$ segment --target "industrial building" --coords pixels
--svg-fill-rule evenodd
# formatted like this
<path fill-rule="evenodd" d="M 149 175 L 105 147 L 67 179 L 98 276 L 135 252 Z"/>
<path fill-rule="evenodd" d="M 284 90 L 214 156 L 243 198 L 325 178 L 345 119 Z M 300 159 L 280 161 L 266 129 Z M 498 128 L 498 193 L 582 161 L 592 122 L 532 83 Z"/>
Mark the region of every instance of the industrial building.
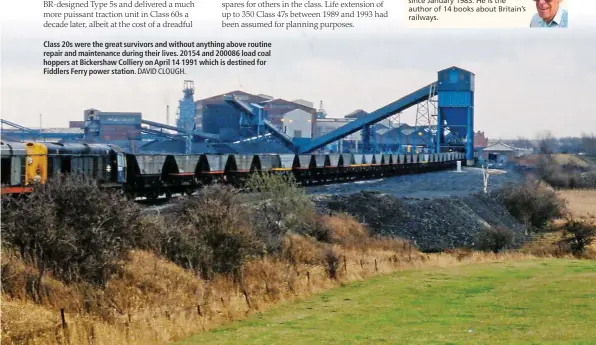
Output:
<path fill-rule="evenodd" d="M 105 112 L 95 109 L 88 109 L 84 111 L 84 126 L 86 139 L 93 142 L 128 141 L 136 141 L 141 140 L 141 128 L 142 114 L 137 112 Z"/>
<path fill-rule="evenodd" d="M 292 101 L 265 94 L 253 94 L 238 90 L 194 101 L 194 83 L 189 80 L 184 81 L 182 98 L 179 102 L 175 127 L 143 119 L 141 113 L 119 112 L 106 112 L 95 109 L 88 109 L 83 112 L 83 120 L 70 121 L 70 131 L 52 133 L 51 137 L 67 141 L 115 143 L 130 152 L 227 153 L 308 153 L 326 151 L 361 153 L 386 153 L 466 151 L 466 160 L 473 159 L 475 134 L 473 128 L 474 74 L 458 67 L 451 67 L 438 72 L 435 81 L 383 107 L 371 112 L 359 109 L 341 118 L 333 118 L 328 116 L 321 102 L 317 110 L 309 100 L 297 99 Z M 49 134 L 41 130 L 28 129 L 5 120 L 1 123 L 17 128 L 11 132 L 3 131 L 3 136 L 7 133 L 29 138 L 47 138 Z M 416 121 L 412 124 L 401 123 L 400 115 L 403 110 L 416 106 Z"/>
<path fill-rule="evenodd" d="M 256 104 L 262 106 L 267 113 L 267 120 L 271 122 L 277 129 L 286 133 L 290 136 L 294 138 L 293 129 L 288 132 L 288 127 L 291 119 L 292 126 L 302 134 L 298 137 L 308 138 L 312 137 L 313 127 L 313 122 L 316 118 L 316 109 L 306 105 L 311 103 L 302 100 L 298 103 L 289 101 L 279 98 L 276 99 L 270 96 L 262 94 L 256 95 L 237 90 L 231 92 L 214 96 L 196 101 L 196 115 L 195 120 L 196 128 L 208 133 L 221 135 L 227 139 L 234 140 L 249 135 L 241 130 L 242 126 L 238 111 L 231 105 L 224 100 L 227 95 L 234 95 L 239 100 L 248 104 Z M 284 118 L 290 113 L 290 118 L 284 122 Z M 304 129 L 307 124 L 311 128 L 308 130 Z M 306 135 L 301 135 L 308 132 L 312 134 Z M 296 110 L 301 110 L 301 112 L 293 112 Z"/>
<path fill-rule="evenodd" d="M 482 159 L 487 162 L 492 163 L 502 164 L 506 164 L 514 160 L 516 150 L 512 147 L 508 145 L 501 143 L 497 143 L 482 149 Z"/>
<path fill-rule="evenodd" d="M 484 148 L 489 146 L 488 141 L 488 139 L 483 131 L 477 131 L 474 135 L 474 147 L 477 148 Z"/>
<path fill-rule="evenodd" d="M 276 127 L 281 130 L 284 125 L 283 118 L 284 120 L 285 115 L 295 110 L 302 110 L 303 113 L 306 113 L 305 117 L 300 120 L 302 121 L 306 121 L 310 120 L 311 126 L 311 131 L 312 133 L 313 126 L 312 122 L 316 119 L 316 109 L 314 108 L 308 107 L 301 104 L 292 102 L 279 98 L 277 99 L 269 100 L 259 104 L 264 107 L 264 109 L 267 113 L 268 120 Z"/>
<path fill-rule="evenodd" d="M 310 113 L 298 108 L 285 113 L 281 119 L 282 124 L 281 128 L 285 134 L 292 138 L 309 138 L 309 139 L 313 137 L 313 120 L 316 124 L 316 118 L 313 117 L 312 113 Z"/>
<path fill-rule="evenodd" d="M 233 94 L 240 100 L 247 103 L 260 103 L 269 100 L 266 95 L 253 95 L 239 90 L 235 90 L 228 93 L 216 95 L 211 97 L 195 101 L 196 114 L 194 119 L 195 121 L 196 128 L 200 130 L 208 130 L 215 131 L 215 128 L 210 127 L 213 122 L 219 122 L 219 120 L 212 120 L 219 116 L 226 117 L 226 114 L 231 115 L 235 120 L 220 120 L 225 123 L 227 123 L 227 126 L 222 127 L 226 133 L 227 128 L 235 128 L 234 121 L 238 126 L 238 133 L 239 131 L 239 124 L 238 113 L 230 105 L 225 102 L 225 96 L 229 94 Z M 203 128 L 207 122 L 207 129 Z"/>
<path fill-rule="evenodd" d="M 252 135 L 242 130 L 242 122 L 237 110 L 224 100 L 227 95 L 234 95 L 239 100 L 248 104 L 256 104 L 262 106 L 267 113 L 267 119 L 279 130 L 291 137 L 306 138 L 312 138 L 314 122 L 317 112 L 315 108 L 311 107 L 312 103 L 302 100 L 293 102 L 263 94 L 254 95 L 240 90 L 236 90 L 196 101 L 196 113 L 195 120 L 196 128 L 204 132 L 219 135 L 225 140 L 237 140 L 243 137 L 248 137 Z"/>

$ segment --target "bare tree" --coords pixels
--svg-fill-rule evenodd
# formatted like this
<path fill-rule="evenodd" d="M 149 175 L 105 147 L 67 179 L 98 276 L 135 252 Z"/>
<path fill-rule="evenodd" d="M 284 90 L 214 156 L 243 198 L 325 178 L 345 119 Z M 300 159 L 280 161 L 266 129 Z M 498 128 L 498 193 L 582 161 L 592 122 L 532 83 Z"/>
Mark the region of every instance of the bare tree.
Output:
<path fill-rule="evenodd" d="M 593 133 L 587 134 L 589 133 L 582 133 L 580 147 L 581 145 L 581 151 L 588 155 L 592 156 L 596 156 L 596 135 Z"/>
<path fill-rule="evenodd" d="M 540 154 L 552 155 L 556 152 L 558 144 L 558 139 L 549 131 L 547 131 L 538 136 L 538 149 Z"/>
<path fill-rule="evenodd" d="M 520 148 L 529 149 L 533 149 L 535 148 L 532 142 L 528 139 L 524 137 L 518 137 L 515 141 L 514 147 L 515 146 Z"/>

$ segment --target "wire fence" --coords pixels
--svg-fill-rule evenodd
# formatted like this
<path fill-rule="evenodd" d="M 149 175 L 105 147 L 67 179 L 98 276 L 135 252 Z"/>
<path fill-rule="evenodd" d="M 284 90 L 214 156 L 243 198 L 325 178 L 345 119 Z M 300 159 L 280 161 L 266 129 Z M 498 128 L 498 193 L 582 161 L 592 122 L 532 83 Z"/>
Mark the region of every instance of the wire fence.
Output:
<path fill-rule="evenodd" d="M 402 256 L 395 255 L 390 257 L 361 259 L 356 260 L 347 258 L 346 255 L 340 255 L 333 260 L 327 259 L 326 267 L 322 265 L 313 268 L 318 268 L 317 272 L 313 274 L 311 270 L 307 270 L 301 274 L 306 280 L 306 287 L 310 294 L 316 280 L 334 281 L 338 282 L 352 271 L 363 276 L 368 275 L 373 275 L 382 271 L 394 271 L 400 267 L 406 268 L 408 263 L 414 260 L 414 249 L 409 245 L 410 250 Z M 72 345 L 85 345 L 73 340 L 70 333 L 73 327 L 77 327 L 78 333 L 83 329 L 89 345 L 95 344 L 97 330 L 93 320 L 83 317 L 79 314 L 68 314 L 64 308 L 60 308 L 55 325 L 38 329 L 25 333 L 3 337 L 7 344 L 39 344 L 38 339 L 53 339 L 56 343 Z M 212 310 L 208 310 L 208 305 L 216 303 L 225 309 L 229 309 L 225 297 L 220 295 L 218 299 L 204 301 L 193 306 L 169 307 L 164 311 L 153 311 L 153 318 L 163 316 L 168 320 L 174 321 L 183 316 L 188 320 L 196 318 L 197 322 L 205 321 L 215 316 Z M 143 319 L 135 320 L 135 311 L 122 312 L 119 318 L 110 322 L 100 321 L 123 333 L 128 342 L 131 338 L 131 328 L 137 322 L 143 322 Z M 239 288 L 241 298 L 243 298 L 248 312 L 257 310 L 253 295 L 247 289 Z M 391 265 L 391 270 L 386 269 L 387 264 Z M 385 269 L 380 267 L 385 263 Z M 322 267 L 325 272 L 321 274 Z M 230 309 L 225 312 L 230 314 Z M 256 298 L 262 298 L 262 294 Z"/>

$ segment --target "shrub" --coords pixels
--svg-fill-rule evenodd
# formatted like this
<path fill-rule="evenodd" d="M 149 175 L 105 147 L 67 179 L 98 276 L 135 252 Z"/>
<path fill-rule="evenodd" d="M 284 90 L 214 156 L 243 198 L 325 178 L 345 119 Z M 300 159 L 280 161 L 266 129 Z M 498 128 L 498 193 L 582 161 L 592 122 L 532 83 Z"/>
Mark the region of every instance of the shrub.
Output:
<path fill-rule="evenodd" d="M 565 202 L 557 197 L 555 191 L 547 189 L 532 181 L 527 181 L 522 184 L 509 184 L 504 186 L 497 194 L 497 196 L 511 214 L 520 221 L 530 228 L 543 229 L 551 220 L 561 217 L 565 214 L 566 208 Z"/>
<path fill-rule="evenodd" d="M 313 208 L 310 213 L 308 213 L 301 215 L 305 218 L 300 219 L 296 224 L 294 231 L 311 237 L 317 241 L 329 243 L 333 242 L 333 234 L 332 230 L 325 217 L 318 214 Z"/>
<path fill-rule="evenodd" d="M 575 172 L 557 172 L 547 176 L 543 177 L 543 180 L 554 188 L 573 189 L 596 188 L 596 172 L 592 171 L 590 172 L 581 172 L 583 173 Z"/>
<path fill-rule="evenodd" d="M 337 279 L 338 277 L 338 272 L 340 265 L 340 259 L 338 255 L 330 248 L 326 250 L 325 257 L 327 265 L 326 268 L 328 275 L 330 279 Z"/>
<path fill-rule="evenodd" d="M 508 229 L 500 227 L 492 227 L 483 231 L 479 240 L 478 245 L 478 249 L 485 251 L 491 251 L 497 253 L 509 247 L 513 244 L 514 240 L 514 236 L 513 232 Z"/>
<path fill-rule="evenodd" d="M 162 254 L 183 267 L 199 271 L 204 279 L 211 279 L 214 273 L 232 274 L 238 276 L 244 263 L 249 257 L 261 254 L 263 246 L 251 227 L 248 215 L 236 198 L 235 190 L 229 187 L 215 186 L 207 186 L 197 196 L 178 202 L 168 217 L 169 226 L 163 231 L 161 250 Z"/>
<path fill-rule="evenodd" d="M 325 251 L 325 245 L 310 238 L 300 235 L 294 234 L 286 235 L 283 240 L 280 253 L 281 257 L 288 260 L 293 265 L 303 264 L 314 265 L 326 264 Z"/>
<path fill-rule="evenodd" d="M 596 224 L 591 224 L 585 221 L 580 221 L 569 218 L 563 226 L 562 242 L 568 245 L 571 252 L 577 255 L 583 253 L 590 244 L 594 242 L 596 235 Z"/>
<path fill-rule="evenodd" d="M 596 171 L 587 167 L 582 166 L 577 163 L 578 162 L 572 161 L 566 164 L 559 164 L 552 155 L 543 155 L 538 159 L 536 170 L 538 178 L 549 184 L 554 188 L 564 188 L 568 189 L 583 188 L 596 188 Z"/>
<path fill-rule="evenodd" d="M 276 252 L 280 249 L 283 237 L 289 232 L 293 232 L 310 236 L 322 241 L 330 241 L 330 231 L 317 213 L 315 207 L 303 189 L 299 187 L 293 175 L 272 175 L 259 173 L 251 175 L 245 185 L 249 192 L 252 192 L 252 202 L 253 208 L 250 213 L 253 226 L 257 234 L 266 244 L 269 252 Z"/>
<path fill-rule="evenodd" d="M 103 284 L 118 268 L 118 261 L 124 258 L 129 249 L 150 246 L 143 232 L 144 225 L 140 208 L 132 202 L 126 200 L 116 192 L 100 188 L 90 179 L 74 174 L 49 179 L 45 185 L 35 185 L 32 192 L 27 198 L 9 198 L 2 213 L 2 236 L 3 244 L 16 250 L 25 262 L 36 265 L 40 272 L 40 277 L 49 270 L 56 277 L 67 282 L 80 280 L 96 284 Z"/>

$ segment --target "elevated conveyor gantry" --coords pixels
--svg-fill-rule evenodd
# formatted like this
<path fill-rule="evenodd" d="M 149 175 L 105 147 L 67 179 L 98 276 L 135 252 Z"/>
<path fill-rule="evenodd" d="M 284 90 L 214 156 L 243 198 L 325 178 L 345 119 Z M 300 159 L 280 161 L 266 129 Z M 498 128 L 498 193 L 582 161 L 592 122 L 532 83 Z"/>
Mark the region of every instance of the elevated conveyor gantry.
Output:
<path fill-rule="evenodd" d="M 84 139 L 84 133 L 54 132 L 45 132 L 41 130 L 31 129 L 13 122 L 4 119 L 0 119 L 0 123 L 2 124 L 2 133 L 5 125 L 15 128 L 18 131 L 10 131 L 2 134 L 8 137 L 14 136 L 15 137 L 19 137 L 20 140 L 32 140 L 52 138 L 71 139 Z"/>
<path fill-rule="evenodd" d="M 421 102 L 425 101 L 434 96 L 433 93 L 435 89 L 434 84 L 436 83 L 431 83 L 396 101 L 376 110 L 368 115 L 357 119 L 335 130 L 320 137 L 316 138 L 309 143 L 298 148 L 299 153 L 304 154 L 312 152 L 349 135 L 360 130 L 368 130 L 370 126 L 402 111 Z"/>
<path fill-rule="evenodd" d="M 355 120 L 306 144 L 302 145 L 297 149 L 299 154 L 310 153 L 340 139 L 360 130 L 365 132 L 363 146 L 365 150 L 370 147 L 370 126 L 378 122 L 403 111 L 417 104 L 430 100 L 436 95 L 438 99 L 437 124 L 435 135 L 434 151 L 438 153 L 445 152 L 466 152 L 465 157 L 468 165 L 473 164 L 474 156 L 474 107 L 475 77 L 473 73 L 455 66 L 437 72 L 437 81 L 421 88 L 361 118 Z"/>
<path fill-rule="evenodd" d="M 155 128 L 164 129 L 176 132 L 178 135 L 167 134 L 153 129 L 147 128 L 142 128 L 142 132 L 149 133 L 155 135 L 161 135 L 166 137 L 170 137 L 183 138 L 185 141 L 185 153 L 188 154 L 192 153 L 192 138 L 207 139 L 212 140 L 219 141 L 220 137 L 215 134 L 206 133 L 201 131 L 195 130 L 188 130 L 179 127 L 167 125 L 152 121 L 146 120 L 141 120 L 141 124 L 145 124 Z"/>
<path fill-rule="evenodd" d="M 174 131 L 182 135 L 191 135 L 195 137 L 206 139 L 215 140 L 220 140 L 218 135 L 195 130 L 188 132 L 178 127 L 174 126 L 167 125 L 152 121 L 146 120 L 141 120 L 141 123 L 148 125 L 152 127 Z"/>

